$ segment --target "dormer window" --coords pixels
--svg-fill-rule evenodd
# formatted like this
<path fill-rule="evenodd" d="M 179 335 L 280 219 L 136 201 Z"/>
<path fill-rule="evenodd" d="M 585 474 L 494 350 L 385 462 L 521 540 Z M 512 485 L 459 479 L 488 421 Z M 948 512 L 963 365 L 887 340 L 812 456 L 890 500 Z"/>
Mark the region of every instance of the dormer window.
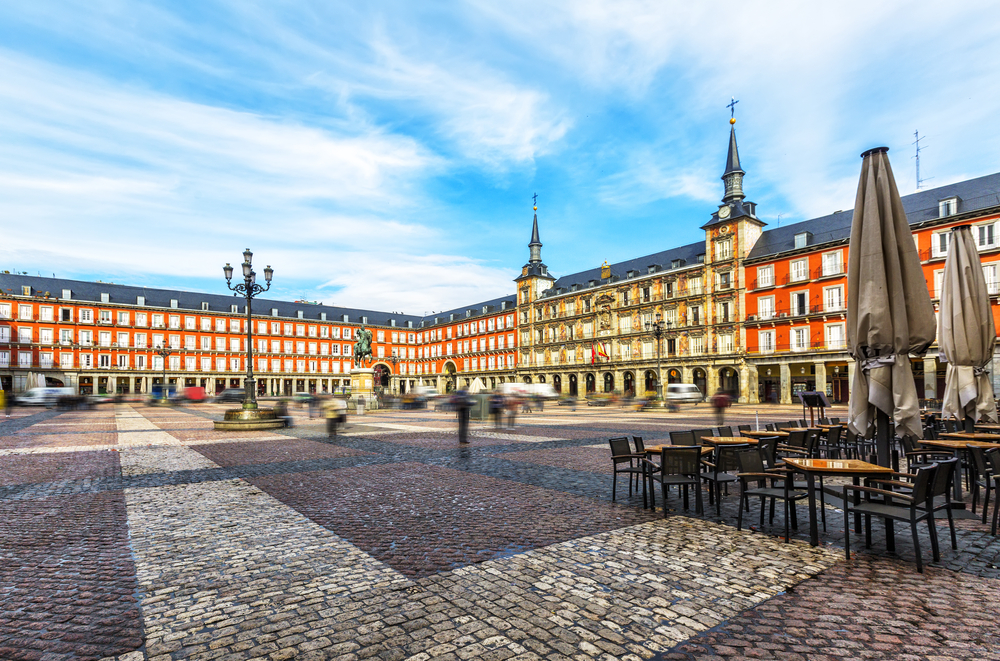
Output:
<path fill-rule="evenodd" d="M 957 214 L 959 206 L 959 199 L 958 196 L 947 198 L 939 201 L 939 217 L 943 218 Z"/>
<path fill-rule="evenodd" d="M 799 249 L 807 247 L 809 244 L 811 236 L 811 233 L 807 232 L 803 232 L 795 235 L 794 238 L 794 245 L 795 249 Z"/>

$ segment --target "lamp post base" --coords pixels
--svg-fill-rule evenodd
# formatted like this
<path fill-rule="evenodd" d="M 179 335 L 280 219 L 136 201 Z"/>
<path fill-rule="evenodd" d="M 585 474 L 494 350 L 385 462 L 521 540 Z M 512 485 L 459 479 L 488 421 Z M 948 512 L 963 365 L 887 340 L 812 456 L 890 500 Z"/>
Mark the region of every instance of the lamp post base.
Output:
<path fill-rule="evenodd" d="M 284 420 L 276 416 L 274 410 L 269 408 L 245 409 L 241 408 L 227 410 L 223 421 L 214 421 L 214 429 L 224 431 L 252 431 L 282 428 L 285 424 Z"/>

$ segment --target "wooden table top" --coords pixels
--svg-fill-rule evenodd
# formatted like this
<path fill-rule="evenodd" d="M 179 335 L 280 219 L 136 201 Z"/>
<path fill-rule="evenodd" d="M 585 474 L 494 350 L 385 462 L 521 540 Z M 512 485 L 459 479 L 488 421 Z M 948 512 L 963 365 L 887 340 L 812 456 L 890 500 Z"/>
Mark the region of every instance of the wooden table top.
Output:
<path fill-rule="evenodd" d="M 744 436 L 755 438 L 774 436 L 784 437 L 789 435 L 788 432 L 780 431 L 752 430 L 747 431 L 741 431 L 740 433 Z"/>
<path fill-rule="evenodd" d="M 996 442 L 996 434 L 979 433 L 953 432 L 955 433 L 944 433 L 940 435 L 942 440 L 958 440 L 975 441 Z"/>
<path fill-rule="evenodd" d="M 683 446 L 677 446 L 669 444 L 659 444 L 661 445 L 646 446 L 644 451 L 648 454 L 659 454 L 662 449 L 666 449 L 680 447 L 685 447 Z M 701 454 L 704 455 L 712 452 L 714 448 L 702 446 L 701 449 Z"/>
<path fill-rule="evenodd" d="M 781 432 L 782 431 L 790 433 L 794 431 L 826 431 L 826 428 L 818 426 L 816 427 L 797 427 L 781 428 Z"/>
<path fill-rule="evenodd" d="M 756 445 L 759 443 L 758 439 L 746 437 L 702 437 L 702 441 L 705 443 L 718 446 L 719 445 L 744 445 L 742 444 Z"/>
<path fill-rule="evenodd" d="M 978 436 L 992 436 L 996 440 L 990 441 L 967 439 L 935 439 L 920 441 L 921 445 L 933 448 L 960 449 L 964 449 L 970 447 L 979 447 L 987 449 L 1000 447 L 1000 439 L 996 439 L 996 435 L 989 435 L 983 434 Z"/>
<path fill-rule="evenodd" d="M 976 423 L 974 428 L 979 429 L 1000 432 L 1000 424 L 988 423 Z"/>
<path fill-rule="evenodd" d="M 892 474 L 892 469 L 863 461 L 850 459 L 838 460 L 783 457 L 785 464 L 802 471 L 819 473 L 842 474 Z"/>

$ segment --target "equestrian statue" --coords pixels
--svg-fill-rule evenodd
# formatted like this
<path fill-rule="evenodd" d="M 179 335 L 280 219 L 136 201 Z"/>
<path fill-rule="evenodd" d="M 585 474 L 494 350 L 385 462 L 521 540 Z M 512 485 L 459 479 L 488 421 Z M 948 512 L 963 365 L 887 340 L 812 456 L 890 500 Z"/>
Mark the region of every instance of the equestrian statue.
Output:
<path fill-rule="evenodd" d="M 354 360 L 356 364 L 365 367 L 371 364 L 374 358 L 371 350 L 372 332 L 366 329 L 362 326 L 356 333 L 356 341 L 354 345 Z"/>

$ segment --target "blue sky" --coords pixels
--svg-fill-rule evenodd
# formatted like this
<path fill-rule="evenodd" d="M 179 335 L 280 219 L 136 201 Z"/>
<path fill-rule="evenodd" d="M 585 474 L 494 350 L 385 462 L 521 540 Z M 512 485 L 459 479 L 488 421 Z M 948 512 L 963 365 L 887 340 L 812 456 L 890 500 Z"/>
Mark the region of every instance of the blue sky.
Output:
<path fill-rule="evenodd" d="M 222 263 L 239 261 L 244 247 L 275 269 L 275 296 L 416 314 L 449 309 L 513 292 L 511 280 L 528 257 L 532 194 L 537 192 L 544 261 L 557 276 L 703 239 L 700 229 L 721 197 L 731 95 L 739 99 L 736 124 L 748 196 L 771 227 L 852 207 L 863 149 L 886 144 L 902 193 L 914 191 L 913 131 L 926 135 L 920 170 L 928 188 L 998 171 L 999 23 L 989 3 L 804 3 L 533 2 L 365 3 L 321 2 L 33 2 L 0 3 L 0 269 L 222 293 Z"/>

